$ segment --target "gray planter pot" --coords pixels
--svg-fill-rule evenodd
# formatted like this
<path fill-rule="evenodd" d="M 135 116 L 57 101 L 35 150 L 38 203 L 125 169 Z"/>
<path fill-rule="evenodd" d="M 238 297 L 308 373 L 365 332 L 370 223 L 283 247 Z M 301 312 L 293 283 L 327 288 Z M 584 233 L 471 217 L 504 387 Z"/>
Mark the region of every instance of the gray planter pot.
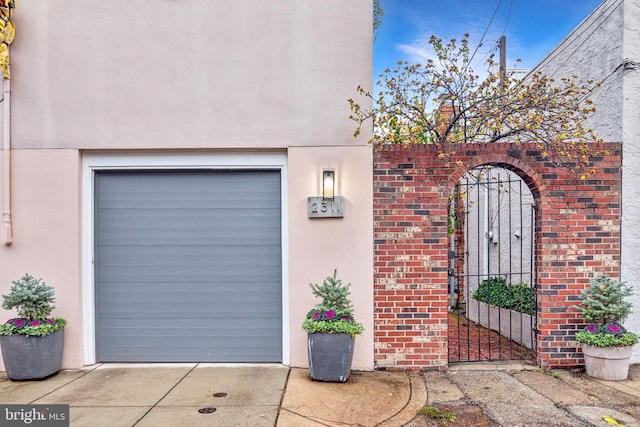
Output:
<path fill-rule="evenodd" d="M 633 346 L 617 347 L 598 347 L 581 344 L 585 362 L 585 367 L 587 375 L 597 379 L 613 381 L 619 381 L 627 379 L 630 360 L 632 353 Z"/>
<path fill-rule="evenodd" d="M 353 356 L 355 338 L 348 334 L 336 334 L 314 333 L 308 335 L 308 346 L 309 368 L 312 379 L 317 381 L 338 382 L 346 382 L 349 378 Z"/>
<path fill-rule="evenodd" d="M 57 373 L 61 367 L 64 338 L 63 329 L 42 337 L 36 336 L 14 335 L 0 336 L 0 345 L 7 376 L 10 380 L 33 380 L 42 379 Z"/>

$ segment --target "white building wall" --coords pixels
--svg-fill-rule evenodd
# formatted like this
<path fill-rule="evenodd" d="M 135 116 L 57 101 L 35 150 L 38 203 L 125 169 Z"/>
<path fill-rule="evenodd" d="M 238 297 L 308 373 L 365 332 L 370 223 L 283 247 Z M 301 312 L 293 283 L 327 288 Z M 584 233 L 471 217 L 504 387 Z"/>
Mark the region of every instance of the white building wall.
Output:
<path fill-rule="evenodd" d="M 546 75 L 557 79 L 577 75 L 580 80 L 591 80 L 602 83 L 601 87 L 592 97 L 599 113 L 585 124 L 596 131 L 596 135 L 606 141 L 618 142 L 622 139 L 621 123 L 622 119 L 622 73 L 620 67 L 622 62 L 623 16 L 623 0 L 607 0 L 587 18 L 532 70 L 532 72 L 541 71 Z"/>
<path fill-rule="evenodd" d="M 623 48 L 622 57 L 635 64 L 635 68 L 623 69 L 623 116 L 622 125 L 623 151 L 623 179 L 622 230 L 622 269 L 621 274 L 622 280 L 634 287 L 635 293 L 632 299 L 634 311 L 627 322 L 627 326 L 635 332 L 640 334 L 640 283 L 638 279 L 640 275 L 640 256 L 638 252 L 640 245 L 640 0 L 625 0 Z M 636 363 L 640 362 L 640 346 L 636 345 L 634 349 L 632 361 Z"/>
<path fill-rule="evenodd" d="M 606 141 L 623 142 L 622 199 L 622 215 L 621 280 L 632 286 L 635 293 L 632 299 L 635 311 L 627 321 L 626 327 L 640 333 L 640 284 L 637 279 L 640 275 L 640 266 L 637 248 L 640 244 L 640 119 L 640 0 L 606 0 L 534 69 L 554 77 L 577 75 L 582 79 L 602 82 L 602 86 L 593 97 L 597 111 L 586 125 L 595 130 L 597 136 Z M 640 348 L 636 346 L 632 361 L 640 363 Z"/>

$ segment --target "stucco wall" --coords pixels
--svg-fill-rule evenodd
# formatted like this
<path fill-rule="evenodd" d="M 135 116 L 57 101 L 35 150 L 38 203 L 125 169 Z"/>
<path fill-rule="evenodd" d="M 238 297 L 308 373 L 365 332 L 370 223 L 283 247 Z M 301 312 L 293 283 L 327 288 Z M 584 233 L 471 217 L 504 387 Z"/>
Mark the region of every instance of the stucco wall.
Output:
<path fill-rule="evenodd" d="M 623 71 L 624 92 L 623 97 L 623 120 L 622 124 L 623 148 L 623 198 L 622 221 L 622 266 L 621 279 L 634 287 L 635 293 L 632 299 L 634 310 L 626 324 L 636 332 L 640 333 L 640 283 L 638 279 L 640 275 L 640 259 L 637 248 L 640 247 L 640 126 L 639 120 L 640 116 L 640 0 L 625 0 L 623 58 L 627 58 L 636 63 L 635 68 Z M 640 346 L 635 346 L 632 361 L 640 364 Z"/>
<path fill-rule="evenodd" d="M 0 293 L 7 293 L 12 282 L 27 273 L 54 287 L 56 300 L 53 315 L 67 318 L 69 323 L 65 330 L 65 346 L 63 356 L 63 367 L 78 367 L 82 365 L 82 342 L 81 337 L 83 325 L 81 306 L 82 299 L 80 257 L 80 158 L 77 150 L 19 150 L 13 152 L 12 184 L 14 190 L 12 196 L 14 242 L 10 247 L 0 246 Z M 0 310 L 0 322 L 16 315 L 15 311 Z"/>
<path fill-rule="evenodd" d="M 371 83 L 372 41 L 372 0 L 305 2 L 290 0 L 270 2 L 214 0 L 206 1 L 91 2 L 71 0 L 58 3 L 20 2 L 14 16 L 18 34 L 12 48 L 12 187 L 14 243 L 0 248 L 0 293 L 8 291 L 12 281 L 28 272 L 56 287 L 58 308 L 54 314 L 68 317 L 63 367 L 76 369 L 91 360 L 91 342 L 86 338 L 92 306 L 84 301 L 93 276 L 85 261 L 91 258 L 91 242 L 82 246 L 90 232 L 80 213 L 91 201 L 80 192 L 88 183 L 82 167 L 83 154 L 104 151 L 124 159 L 131 154 L 199 154 L 207 156 L 231 152 L 252 155 L 274 152 L 287 154 L 287 229 L 284 235 L 288 258 L 283 275 L 291 309 L 285 316 L 290 328 L 285 354 L 295 366 L 306 366 L 306 347 L 300 326 L 305 314 L 315 303 L 307 284 L 320 282 L 336 268 L 344 281 L 351 282 L 356 315 L 368 330 L 357 342 L 354 369 L 373 369 L 373 278 L 372 149 L 367 143 L 371 129 L 355 139 L 347 99 L 355 95 L 357 86 Z M 309 220 L 305 198 L 319 194 L 319 179 L 323 167 L 336 168 L 339 194 L 345 197 L 345 218 L 337 220 Z"/>
<path fill-rule="evenodd" d="M 365 333 L 356 339 L 353 369 L 373 369 L 373 208 L 373 186 L 372 179 L 373 161 L 372 146 L 359 147 L 343 147 L 330 150 L 321 147 L 289 149 L 289 172 L 292 177 L 289 187 L 290 221 L 290 246 L 291 346 L 291 366 L 307 366 L 306 334 L 301 328 L 302 321 L 313 306 L 321 301 L 313 296 L 308 283 L 320 284 L 337 269 L 338 277 L 345 283 L 351 283 L 351 296 L 353 300 L 355 319 L 365 325 Z M 344 196 L 344 218 L 308 219 L 307 197 L 320 195 L 320 180 L 322 168 L 333 168 L 336 172 L 338 194 Z"/>
<path fill-rule="evenodd" d="M 348 98 L 354 95 L 357 85 L 371 82 L 371 0 L 304 2 L 293 0 L 266 2 L 251 0 L 168 1 L 164 0 L 91 2 L 80 0 L 69 0 L 62 2 L 22 2 L 14 14 L 18 35 L 12 47 L 12 68 L 14 83 L 13 115 L 15 148 L 130 148 L 277 147 L 364 143 L 353 141 L 353 123 L 349 119 Z"/>

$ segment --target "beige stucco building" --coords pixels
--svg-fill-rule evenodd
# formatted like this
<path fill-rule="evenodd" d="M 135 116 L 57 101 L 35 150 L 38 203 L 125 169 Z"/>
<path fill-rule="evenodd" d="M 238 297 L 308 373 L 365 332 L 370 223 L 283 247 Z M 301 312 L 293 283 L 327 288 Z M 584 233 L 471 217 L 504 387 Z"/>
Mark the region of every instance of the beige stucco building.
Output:
<path fill-rule="evenodd" d="M 372 82 L 372 0 L 305 2 L 290 0 L 271 2 L 212 0 L 208 1 L 94 2 L 71 0 L 63 2 L 20 2 L 13 16 L 18 34 L 11 48 L 12 68 L 10 114 L 10 168 L 3 166 L 1 191 L 11 227 L 10 241 L 0 246 L 0 293 L 6 293 L 14 280 L 28 272 L 56 288 L 56 316 L 67 317 L 63 368 L 76 368 L 98 362 L 219 361 L 255 361 L 307 366 L 306 335 L 299 325 L 316 301 L 307 284 L 320 282 L 337 268 L 339 277 L 350 284 L 357 318 L 367 331 L 356 342 L 354 369 L 373 369 L 373 275 L 372 150 L 367 133 L 354 140 L 347 99 L 353 96 L 358 85 Z M 344 198 L 342 217 L 310 219 L 308 196 L 320 196 L 322 170 L 334 170 L 338 194 Z M 203 336 L 204 350 L 194 341 L 182 342 L 184 334 Z M 15 314 L 3 310 L 1 322 Z"/>

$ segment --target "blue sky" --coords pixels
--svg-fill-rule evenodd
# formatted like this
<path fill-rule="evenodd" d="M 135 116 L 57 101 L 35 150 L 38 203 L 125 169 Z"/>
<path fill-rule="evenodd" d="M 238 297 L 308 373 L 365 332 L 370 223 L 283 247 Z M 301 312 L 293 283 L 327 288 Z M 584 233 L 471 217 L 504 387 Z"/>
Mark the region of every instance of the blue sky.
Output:
<path fill-rule="evenodd" d="M 517 58 L 522 60 L 517 68 L 530 68 L 539 62 L 594 10 L 601 4 L 604 0 L 380 0 L 385 14 L 374 45 L 374 82 L 386 67 L 394 69 L 398 60 L 406 60 L 410 62 L 424 62 L 431 50 L 427 42 L 432 34 L 447 41 L 451 38 L 460 39 L 466 33 L 470 34 L 470 46 L 473 52 L 486 29 L 486 34 L 472 64 L 473 69 L 479 73 L 486 71 L 485 61 L 491 52 L 495 51 L 494 61 L 498 61 L 497 41 L 503 33 L 507 39 L 507 68 L 515 68 Z"/>

